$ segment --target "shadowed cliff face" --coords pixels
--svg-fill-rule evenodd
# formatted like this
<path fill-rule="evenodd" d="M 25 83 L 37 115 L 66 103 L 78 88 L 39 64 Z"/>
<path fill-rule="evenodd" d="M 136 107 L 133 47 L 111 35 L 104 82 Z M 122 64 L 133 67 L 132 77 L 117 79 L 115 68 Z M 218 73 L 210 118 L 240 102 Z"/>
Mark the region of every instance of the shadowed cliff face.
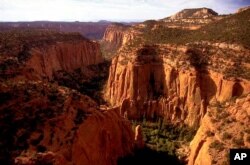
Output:
<path fill-rule="evenodd" d="M 233 97 L 239 96 L 250 92 L 250 81 L 242 79 L 225 79 L 223 74 L 214 71 L 208 64 L 211 60 L 206 58 L 204 54 L 196 49 L 185 47 L 176 48 L 173 46 L 153 46 L 145 46 L 135 51 L 129 55 L 125 53 L 115 57 L 112 62 L 108 82 L 106 88 L 105 98 L 114 106 L 120 106 L 121 114 L 127 114 L 129 119 L 140 119 L 144 116 L 152 120 L 162 116 L 166 121 L 186 123 L 190 126 L 198 127 L 201 120 L 206 113 L 208 104 L 215 102 L 223 102 Z"/>

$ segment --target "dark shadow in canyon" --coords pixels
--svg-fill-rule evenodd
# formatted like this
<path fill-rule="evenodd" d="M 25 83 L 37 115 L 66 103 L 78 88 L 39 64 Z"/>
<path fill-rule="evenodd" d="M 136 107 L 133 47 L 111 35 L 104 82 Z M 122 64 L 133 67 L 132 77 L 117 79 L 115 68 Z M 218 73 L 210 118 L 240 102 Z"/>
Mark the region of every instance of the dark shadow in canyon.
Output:
<path fill-rule="evenodd" d="M 166 76 L 164 70 L 164 65 L 163 60 L 159 55 L 159 53 L 160 49 L 158 45 L 143 45 L 143 47 L 136 51 L 137 57 L 136 61 L 137 61 L 139 65 L 142 65 L 142 67 L 150 67 L 148 68 L 147 68 L 149 73 L 136 73 L 139 77 L 133 77 L 139 81 L 135 81 L 134 87 L 135 89 L 139 88 L 140 90 L 140 84 L 142 83 L 146 84 L 147 89 L 145 89 L 146 91 L 147 96 L 140 96 L 141 94 L 137 91 L 135 98 L 138 96 L 147 98 L 148 101 L 156 101 L 163 97 L 165 88 L 164 81 Z M 134 116 L 129 119 L 133 119 L 141 121 L 145 118 L 150 121 L 157 121 L 159 117 L 162 117 L 159 111 L 152 111 L 150 110 L 152 107 L 149 108 L 150 104 L 145 104 L 141 101 L 137 101 L 135 104 L 138 111 L 137 112 L 137 116 L 135 119 Z M 143 82 L 140 76 L 147 76 L 146 78 L 147 82 Z M 139 75 L 139 74 L 143 74 L 144 75 Z"/>
<path fill-rule="evenodd" d="M 208 70 L 209 61 L 211 61 L 209 53 L 205 51 L 195 47 L 192 47 L 187 50 L 186 54 L 191 65 L 192 66 L 195 68 L 197 76 L 197 85 L 201 87 L 200 88 L 201 99 L 204 100 L 204 104 L 203 104 L 205 111 L 203 114 L 204 116 L 208 105 L 211 99 L 216 95 L 217 91 L 217 87 L 213 79 L 212 79 Z"/>
<path fill-rule="evenodd" d="M 180 161 L 176 156 L 169 155 L 166 153 L 162 152 L 158 152 L 149 148 L 145 147 L 147 148 L 140 149 L 135 151 L 133 155 L 130 155 L 119 159 L 117 165 L 137 165 L 141 164 L 154 165 L 164 165 L 168 164 L 173 165 L 184 165 L 185 163 Z"/>
<path fill-rule="evenodd" d="M 240 83 L 238 82 L 236 82 L 233 87 L 232 96 L 233 97 L 238 97 L 242 95 L 244 91 L 244 89 Z"/>
<path fill-rule="evenodd" d="M 107 80 L 109 75 L 109 71 L 110 61 L 105 61 L 105 62 L 95 65 L 91 65 L 84 68 L 80 68 L 71 73 L 63 71 L 57 71 L 54 75 L 54 81 L 58 83 L 58 85 L 67 87 L 78 91 L 81 93 L 90 97 L 94 100 L 100 105 L 101 104 L 106 104 L 106 103 L 102 96 L 102 92 L 104 85 L 105 84 Z"/>

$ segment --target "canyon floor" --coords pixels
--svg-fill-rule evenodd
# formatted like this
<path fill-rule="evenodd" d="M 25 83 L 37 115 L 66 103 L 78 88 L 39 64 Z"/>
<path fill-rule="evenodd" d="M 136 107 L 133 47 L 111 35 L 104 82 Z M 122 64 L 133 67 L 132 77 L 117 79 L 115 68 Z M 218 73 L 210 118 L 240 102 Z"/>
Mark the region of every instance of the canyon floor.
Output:
<path fill-rule="evenodd" d="M 57 165 L 61 164 L 70 165 L 100 165 L 163 164 L 214 165 L 229 164 L 229 149 L 234 148 L 250 148 L 250 20 L 250 8 L 244 8 L 231 15 L 219 15 L 211 9 L 205 8 L 197 9 L 185 9 L 172 16 L 159 20 L 150 20 L 136 24 L 104 23 L 100 25 L 100 32 L 94 28 L 93 33 L 88 30 L 80 33 L 88 33 L 95 41 L 84 37 L 79 33 L 67 33 L 45 28 L 40 28 L 38 23 L 31 28 L 23 27 L 26 23 L 17 28 L 11 27 L 12 24 L 0 24 L 0 33 L 0 164 L 9 165 Z M 57 27 L 58 23 L 50 23 Z M 75 28 L 72 23 L 71 32 Z"/>

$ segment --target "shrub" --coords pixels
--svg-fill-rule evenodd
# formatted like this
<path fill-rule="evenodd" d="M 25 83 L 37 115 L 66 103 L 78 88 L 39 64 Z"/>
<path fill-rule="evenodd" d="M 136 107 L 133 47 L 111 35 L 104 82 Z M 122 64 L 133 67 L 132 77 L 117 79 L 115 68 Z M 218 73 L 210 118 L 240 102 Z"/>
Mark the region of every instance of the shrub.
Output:
<path fill-rule="evenodd" d="M 74 122 L 76 125 L 81 124 L 86 117 L 86 115 L 84 111 L 80 109 L 77 109 L 77 113 L 75 117 Z"/>
<path fill-rule="evenodd" d="M 170 155 L 174 155 L 175 154 L 175 150 L 177 146 L 176 147 L 175 143 L 171 142 L 167 142 L 167 143 L 161 146 L 158 150 L 159 152 L 159 150 L 165 152 L 166 152 Z"/>
<path fill-rule="evenodd" d="M 248 128 L 244 131 L 248 134 L 250 134 L 250 128 Z"/>
<path fill-rule="evenodd" d="M 213 148 L 218 150 L 221 151 L 224 149 L 224 145 L 220 142 L 217 140 L 216 140 L 210 144 L 210 148 Z"/>
<path fill-rule="evenodd" d="M 56 101 L 58 97 L 56 92 L 52 92 L 48 94 L 48 98 L 51 102 L 55 102 Z"/>
<path fill-rule="evenodd" d="M 235 145 L 240 146 L 244 145 L 244 141 L 243 138 L 233 138 L 233 140 L 232 140 Z"/>
<path fill-rule="evenodd" d="M 137 51 L 137 55 L 142 56 L 149 55 L 154 56 L 158 54 L 157 51 L 158 47 L 155 45 L 144 45 L 143 48 L 142 48 L 138 50 Z"/>
<path fill-rule="evenodd" d="M 122 60 L 118 62 L 122 65 L 127 65 L 128 63 L 128 59 L 122 59 Z"/>
<path fill-rule="evenodd" d="M 214 123 L 218 122 L 218 120 L 214 118 L 213 119 L 212 117 L 211 122 Z"/>
<path fill-rule="evenodd" d="M 232 135 L 226 132 L 224 134 L 223 132 L 222 139 L 222 140 L 231 139 L 232 137 Z"/>
<path fill-rule="evenodd" d="M 220 113 L 222 114 L 217 114 L 216 118 L 219 120 L 223 120 L 227 118 L 230 114 L 229 113 L 224 111 L 225 112 Z"/>
<path fill-rule="evenodd" d="M 248 135 L 246 139 L 249 144 L 250 142 L 250 135 Z"/>
<path fill-rule="evenodd" d="M 40 152 L 44 152 L 48 149 L 46 147 L 42 145 L 38 145 L 37 147 L 37 151 Z"/>
<path fill-rule="evenodd" d="M 206 132 L 206 135 L 209 137 L 216 135 L 214 133 L 209 130 Z"/>

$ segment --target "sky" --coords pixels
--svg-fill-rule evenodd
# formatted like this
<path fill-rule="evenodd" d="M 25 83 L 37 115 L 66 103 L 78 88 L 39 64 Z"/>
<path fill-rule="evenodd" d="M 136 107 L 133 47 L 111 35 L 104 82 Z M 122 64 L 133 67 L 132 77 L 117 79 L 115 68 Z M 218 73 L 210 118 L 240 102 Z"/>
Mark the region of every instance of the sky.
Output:
<path fill-rule="evenodd" d="M 220 14 L 227 14 L 236 12 L 238 8 L 250 5 L 250 0 L 0 0 L 0 22 L 9 21 L 39 21 L 43 20 L 52 21 L 97 21 L 101 20 L 118 21 L 141 21 L 151 19 L 160 19 L 172 15 L 177 12 L 183 9 L 188 8 L 193 8 L 204 7 L 211 8 Z"/>

